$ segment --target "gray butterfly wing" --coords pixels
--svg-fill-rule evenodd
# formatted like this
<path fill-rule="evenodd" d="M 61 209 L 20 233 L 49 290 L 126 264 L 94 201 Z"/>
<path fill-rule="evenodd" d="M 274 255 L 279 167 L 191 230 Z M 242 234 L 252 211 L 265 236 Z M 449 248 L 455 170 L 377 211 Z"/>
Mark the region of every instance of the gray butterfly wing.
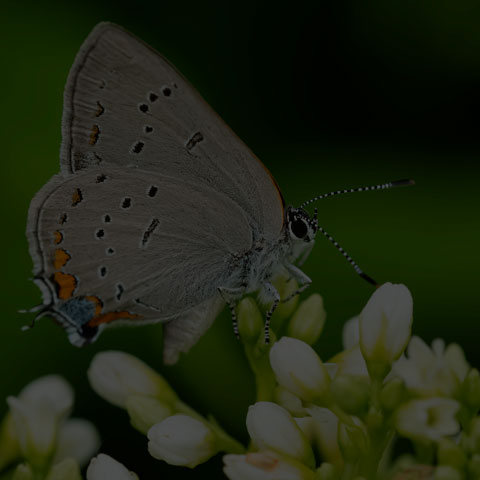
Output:
<path fill-rule="evenodd" d="M 252 246 L 253 232 L 248 218 L 241 208 L 224 194 L 204 185 L 184 181 L 158 173 L 147 172 L 134 167 L 90 167 L 74 175 L 57 175 L 35 196 L 30 208 L 27 234 L 34 263 L 35 280 L 41 288 L 50 313 L 66 327 L 73 343 L 82 344 L 94 339 L 101 329 L 114 322 L 140 323 L 190 318 L 201 323 L 173 342 L 168 355 L 175 357 L 175 351 L 182 350 L 193 344 L 213 320 L 220 304 L 218 286 L 234 286 L 240 281 L 241 267 L 239 261 Z"/>
<path fill-rule="evenodd" d="M 181 352 L 188 352 L 191 347 L 201 338 L 211 325 L 222 309 L 224 305 L 223 299 L 218 296 L 207 300 L 196 307 L 182 314 L 165 324 L 164 331 L 164 342 L 163 357 L 165 364 L 173 364 L 177 362 Z"/>
<path fill-rule="evenodd" d="M 70 73 L 65 92 L 61 157 L 62 170 L 67 173 L 74 173 L 100 165 L 134 166 L 189 181 L 199 182 L 216 189 L 235 201 L 267 239 L 276 238 L 283 227 L 283 200 L 275 182 L 266 168 L 220 119 L 200 96 L 168 62 L 154 50 L 119 27 L 108 23 L 101 23 L 93 30 L 82 46 Z"/>

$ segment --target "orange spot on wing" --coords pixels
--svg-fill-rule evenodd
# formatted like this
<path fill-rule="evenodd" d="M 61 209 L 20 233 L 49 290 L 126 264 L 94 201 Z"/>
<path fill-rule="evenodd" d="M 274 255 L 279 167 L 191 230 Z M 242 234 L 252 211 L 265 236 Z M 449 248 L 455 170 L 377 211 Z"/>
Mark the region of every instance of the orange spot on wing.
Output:
<path fill-rule="evenodd" d="M 103 303 L 98 297 L 94 296 L 86 296 L 85 299 L 95 304 L 95 311 L 94 315 L 95 317 L 99 316 L 103 307 Z"/>
<path fill-rule="evenodd" d="M 63 238 L 63 234 L 59 231 L 58 230 L 54 232 L 54 243 L 58 245 L 59 244 L 62 242 Z"/>
<path fill-rule="evenodd" d="M 73 275 L 67 274 L 60 272 L 55 272 L 53 279 L 57 286 L 57 292 L 59 299 L 66 300 L 72 297 L 72 295 L 77 285 L 75 277 Z"/>
<path fill-rule="evenodd" d="M 78 187 L 73 194 L 72 197 L 72 206 L 75 206 L 83 200 L 83 196 L 81 191 Z"/>
<path fill-rule="evenodd" d="M 127 311 L 121 311 L 117 312 L 109 312 L 102 315 L 97 316 L 93 318 L 88 322 L 88 326 L 97 326 L 104 323 L 109 323 L 115 320 L 120 319 L 137 319 L 142 318 L 141 316 L 136 314 L 132 314 Z"/>
<path fill-rule="evenodd" d="M 90 135 L 89 142 L 90 145 L 94 145 L 97 142 L 100 131 L 98 126 L 97 125 L 93 125 Z"/>
<path fill-rule="evenodd" d="M 71 256 L 63 249 L 57 249 L 56 251 L 55 249 L 54 266 L 57 271 L 61 268 L 70 260 Z"/>

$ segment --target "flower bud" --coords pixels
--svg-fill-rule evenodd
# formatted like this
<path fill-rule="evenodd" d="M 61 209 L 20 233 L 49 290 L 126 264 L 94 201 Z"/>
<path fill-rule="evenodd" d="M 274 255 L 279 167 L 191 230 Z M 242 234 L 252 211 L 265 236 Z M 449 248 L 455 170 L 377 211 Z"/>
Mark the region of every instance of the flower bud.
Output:
<path fill-rule="evenodd" d="M 281 299 L 284 300 L 288 298 L 298 290 L 298 284 L 295 278 L 279 276 L 272 282 L 279 294 Z M 299 295 L 295 295 L 286 302 L 281 301 L 277 307 L 273 319 L 275 322 L 279 321 L 281 322 L 292 314 L 296 307 L 299 301 Z"/>
<path fill-rule="evenodd" d="M 247 429 L 255 445 L 261 450 L 272 450 L 281 454 L 285 454 L 302 462 L 312 467 L 314 466 L 314 458 L 312 450 L 306 438 L 289 413 L 283 408 L 275 403 L 267 402 L 259 402 L 249 407 L 246 420 Z"/>
<path fill-rule="evenodd" d="M 186 466 L 192 468 L 199 464 L 204 462 L 218 452 L 215 435 L 210 428 L 200 421 L 184 414 L 176 414 L 165 419 L 151 428 L 148 432 L 148 437 L 149 441 L 148 446 L 149 453 L 155 458 L 163 460 L 172 465 Z"/>
<path fill-rule="evenodd" d="M 104 454 L 99 454 L 98 456 L 92 459 L 87 470 L 86 475 L 87 480 L 108 480 L 112 479 L 119 480 L 138 480 L 138 476 L 131 472 L 120 463 L 109 456 Z"/>
<path fill-rule="evenodd" d="M 74 459 L 68 458 L 61 462 L 54 465 L 50 470 L 45 480 L 82 480 L 79 465 Z"/>
<path fill-rule="evenodd" d="M 350 349 L 358 345 L 360 340 L 359 321 L 359 316 L 356 316 L 349 319 L 344 325 L 342 331 L 342 340 L 343 348 L 346 350 Z"/>
<path fill-rule="evenodd" d="M 122 408 L 126 408 L 126 401 L 128 396 L 139 395 L 155 397 L 166 403 L 176 402 L 177 396 L 163 377 L 137 358 L 127 353 L 116 351 L 99 352 L 92 361 L 88 373 L 88 378 L 93 389 L 103 398 L 113 404 Z"/>
<path fill-rule="evenodd" d="M 230 480 L 274 480 L 278 479 L 287 480 L 315 480 L 315 473 L 299 462 L 289 458 L 284 457 L 273 452 L 254 452 L 243 455 L 237 455 L 231 454 L 223 456 L 224 466 L 224 472 Z"/>
<path fill-rule="evenodd" d="M 347 413 L 357 415 L 365 411 L 368 405 L 370 393 L 370 387 L 368 379 L 362 377 L 350 375 L 342 375 L 335 377 L 330 386 L 331 393 L 336 404 Z"/>
<path fill-rule="evenodd" d="M 382 380 L 390 369 L 393 362 L 399 358 L 408 343 L 411 333 L 413 302 L 409 290 L 403 285 L 394 285 L 387 282 L 374 292 L 361 313 L 359 322 L 360 332 L 360 347 L 367 364 L 370 375 L 375 378 Z"/>
<path fill-rule="evenodd" d="M 352 375 L 369 379 L 369 373 L 359 345 L 357 345 L 335 355 L 329 361 L 338 365 L 338 375 Z"/>
<path fill-rule="evenodd" d="M 132 426 L 145 435 L 150 429 L 154 425 L 160 422 L 169 416 L 175 413 L 170 406 L 161 402 L 155 398 L 135 395 L 133 396 L 129 396 L 126 401 L 126 406 L 131 422 Z"/>
<path fill-rule="evenodd" d="M 314 421 L 316 446 L 321 455 L 322 459 L 334 465 L 341 470 L 343 461 L 338 442 L 338 418 L 332 411 L 326 408 L 316 406 L 312 406 L 306 409 L 309 414 L 313 417 Z"/>
<path fill-rule="evenodd" d="M 356 417 L 352 417 L 353 421 L 359 425 L 355 427 L 348 426 L 343 423 L 339 422 L 338 427 L 338 441 L 343 457 L 346 461 L 353 462 L 357 461 L 359 457 L 366 454 L 368 450 L 368 441 L 363 427 L 360 422 Z"/>
<path fill-rule="evenodd" d="M 309 298 L 302 302 L 300 304 L 289 323 L 288 323 L 286 336 L 301 340 L 310 345 L 313 345 L 319 338 L 325 325 L 326 315 L 322 297 L 318 294 L 312 294 Z"/>
<path fill-rule="evenodd" d="M 263 317 L 255 301 L 251 297 L 246 297 L 240 301 L 237 307 L 238 324 L 239 332 L 241 339 L 246 342 L 251 342 L 255 343 L 259 337 L 264 331 L 264 322 Z"/>
<path fill-rule="evenodd" d="M 383 408 L 388 411 L 392 411 L 396 409 L 402 402 L 406 393 L 404 381 L 399 378 L 394 378 L 387 382 L 383 387 L 380 396 L 380 401 Z"/>
<path fill-rule="evenodd" d="M 274 344 L 270 351 L 270 360 L 272 368 L 279 384 L 283 387 L 302 399 L 310 402 L 321 401 L 322 397 L 327 393 L 330 381 L 329 375 L 320 359 L 313 349 L 307 344 L 299 340 L 288 337 L 282 337 L 279 341 Z"/>

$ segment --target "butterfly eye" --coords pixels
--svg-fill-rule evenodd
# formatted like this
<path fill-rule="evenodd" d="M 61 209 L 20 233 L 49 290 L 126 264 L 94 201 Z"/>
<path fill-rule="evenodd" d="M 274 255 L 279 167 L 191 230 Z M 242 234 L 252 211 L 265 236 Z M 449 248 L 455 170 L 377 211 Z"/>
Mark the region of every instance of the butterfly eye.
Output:
<path fill-rule="evenodd" d="M 295 236 L 296 237 L 300 239 L 304 238 L 308 232 L 308 228 L 305 222 L 301 219 L 296 219 L 291 222 L 291 223 L 290 227 L 292 232 Z"/>

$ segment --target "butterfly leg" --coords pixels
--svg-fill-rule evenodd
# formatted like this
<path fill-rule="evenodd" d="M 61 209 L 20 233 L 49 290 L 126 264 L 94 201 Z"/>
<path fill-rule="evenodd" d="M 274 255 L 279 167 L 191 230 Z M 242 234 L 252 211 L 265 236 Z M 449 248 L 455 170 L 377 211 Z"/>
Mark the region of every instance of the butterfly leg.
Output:
<path fill-rule="evenodd" d="M 308 288 L 312 282 L 312 281 L 301 269 L 296 266 L 292 264 L 286 264 L 285 267 L 290 274 L 300 285 L 298 289 L 286 298 L 282 300 L 282 303 L 285 303 Z"/>
<path fill-rule="evenodd" d="M 271 306 L 266 315 L 266 319 L 264 329 L 264 334 L 265 342 L 267 345 L 270 341 L 270 320 L 272 316 L 280 301 L 280 297 L 279 293 L 275 287 L 269 282 L 264 282 L 263 287 L 264 299 L 273 301 Z"/>
<path fill-rule="evenodd" d="M 240 337 L 236 313 L 236 308 L 237 302 L 243 295 L 246 289 L 241 287 L 237 288 L 219 287 L 218 286 L 218 290 L 221 296 L 227 304 L 230 310 L 232 319 L 232 325 L 235 336 L 239 341 Z"/>

